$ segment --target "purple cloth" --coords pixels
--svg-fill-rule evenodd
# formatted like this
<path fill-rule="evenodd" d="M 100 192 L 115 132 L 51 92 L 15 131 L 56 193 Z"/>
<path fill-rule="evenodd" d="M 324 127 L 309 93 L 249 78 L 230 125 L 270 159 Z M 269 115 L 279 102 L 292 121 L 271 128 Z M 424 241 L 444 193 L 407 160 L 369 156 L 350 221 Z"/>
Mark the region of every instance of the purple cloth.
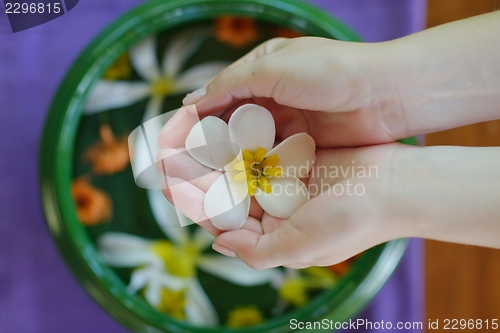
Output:
<path fill-rule="evenodd" d="M 0 13 L 0 333 L 51 333 L 126 332 L 125 328 L 116 322 L 92 300 L 77 283 L 57 251 L 46 226 L 41 207 L 38 185 L 38 152 L 42 127 L 50 102 L 61 80 L 75 58 L 97 33 L 122 13 L 141 2 L 136 0 L 82 0 L 71 12 L 51 22 L 16 34 L 12 34 L 5 12 Z M 423 28 L 425 12 L 425 0 L 343 0 L 318 0 L 314 2 L 333 13 L 353 27 L 368 41 L 381 41 L 405 35 Z M 403 261 L 394 275 L 361 317 L 373 321 L 419 321 L 423 319 L 423 281 L 422 242 L 413 241 Z"/>

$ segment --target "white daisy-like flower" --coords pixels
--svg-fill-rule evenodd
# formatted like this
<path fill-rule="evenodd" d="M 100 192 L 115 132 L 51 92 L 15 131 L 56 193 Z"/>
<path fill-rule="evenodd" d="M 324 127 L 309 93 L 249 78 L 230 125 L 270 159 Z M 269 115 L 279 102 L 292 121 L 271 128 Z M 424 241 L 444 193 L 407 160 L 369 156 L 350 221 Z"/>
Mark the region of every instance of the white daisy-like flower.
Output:
<path fill-rule="evenodd" d="M 206 215 L 216 227 L 222 230 L 234 230 L 242 227 L 248 217 L 250 205 L 250 199 L 253 195 L 262 208 L 271 216 L 284 219 L 290 217 L 292 213 L 309 199 L 309 193 L 304 183 L 299 179 L 307 176 L 315 161 L 315 142 L 307 133 L 298 133 L 287 138 L 275 147 L 275 123 L 270 111 L 260 106 L 249 103 L 238 108 L 232 115 L 227 125 L 221 118 L 211 116 L 204 118 L 192 128 L 185 141 L 185 146 L 190 155 L 200 163 L 213 169 L 223 171 L 222 175 L 209 187 L 204 200 L 204 210 Z"/>
<path fill-rule="evenodd" d="M 102 79 L 96 83 L 89 95 L 84 110 L 84 114 L 91 114 L 126 106 L 146 98 L 150 97 L 142 123 L 160 114 L 162 107 L 163 99 L 166 95 L 189 92 L 201 87 L 227 66 L 228 62 L 214 61 L 202 63 L 181 72 L 184 64 L 206 39 L 210 34 L 210 30 L 205 28 L 193 28 L 184 31 L 177 35 L 168 45 L 162 58 L 162 66 L 158 64 L 156 53 L 156 41 L 153 36 L 143 39 L 129 50 L 129 55 L 132 65 L 144 82 L 106 80 Z"/>
<path fill-rule="evenodd" d="M 174 291 L 184 290 L 186 303 L 184 310 L 187 320 L 192 324 L 202 326 L 216 326 L 219 322 L 217 314 L 210 300 L 204 291 L 197 278 L 197 268 L 225 280 L 243 286 L 253 286 L 267 283 L 271 283 L 280 277 L 280 273 L 277 269 L 273 269 L 261 271 L 253 270 L 237 258 L 227 257 L 217 254 L 207 254 L 203 251 L 212 244 L 215 238 L 199 226 L 191 237 L 188 229 L 181 227 L 172 227 L 170 219 L 177 219 L 177 214 L 173 206 L 165 202 L 160 191 L 149 191 L 153 212 L 159 225 L 170 240 L 149 240 L 133 235 L 115 232 L 106 233 L 98 239 L 99 254 L 102 261 L 110 266 L 119 267 L 134 267 L 128 287 L 129 292 L 134 293 L 144 288 L 144 295 L 148 303 L 156 308 L 160 307 L 163 288 Z"/>

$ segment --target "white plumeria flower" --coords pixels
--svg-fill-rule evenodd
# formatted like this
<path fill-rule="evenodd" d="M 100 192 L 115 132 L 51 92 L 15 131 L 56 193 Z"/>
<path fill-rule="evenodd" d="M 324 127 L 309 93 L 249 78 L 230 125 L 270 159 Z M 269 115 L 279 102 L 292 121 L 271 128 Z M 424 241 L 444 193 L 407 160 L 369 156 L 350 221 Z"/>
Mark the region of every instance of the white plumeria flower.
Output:
<path fill-rule="evenodd" d="M 187 228 L 179 227 L 172 227 L 171 219 L 177 219 L 177 214 L 174 207 L 170 204 L 165 202 L 160 191 L 148 191 L 150 201 L 153 212 L 158 221 L 159 225 L 170 240 L 148 240 L 137 236 L 115 232 L 110 232 L 103 235 L 98 241 L 100 256 L 104 263 L 117 267 L 139 267 L 132 273 L 128 291 L 134 293 L 144 288 L 146 300 L 154 307 L 158 308 L 161 301 L 161 292 L 163 287 L 174 291 L 185 290 L 186 306 L 184 310 L 188 321 L 192 324 L 202 326 L 214 326 L 218 324 L 218 316 L 210 300 L 199 283 L 196 273 L 197 268 L 235 284 L 246 286 L 253 286 L 268 283 L 272 283 L 281 276 L 277 269 L 273 269 L 261 271 L 253 270 L 237 258 L 227 257 L 216 254 L 204 254 L 203 251 L 213 243 L 214 237 L 199 226 L 191 237 Z"/>
<path fill-rule="evenodd" d="M 253 195 L 265 212 L 274 217 L 285 219 L 291 216 L 293 212 L 309 199 L 309 193 L 305 185 L 299 179 L 307 176 L 315 160 L 315 142 L 307 133 L 299 133 L 289 137 L 273 148 L 275 140 L 275 123 L 270 111 L 260 106 L 249 103 L 238 108 L 232 115 L 228 124 L 219 118 L 210 116 L 203 119 L 192 128 L 185 141 L 185 146 L 191 156 L 200 163 L 213 169 L 224 171 L 222 175 L 212 184 L 205 196 L 204 205 L 205 214 L 219 230 L 234 230 L 242 227 L 248 217 L 250 205 L 250 199 Z"/>
<path fill-rule="evenodd" d="M 160 114 L 162 109 L 163 97 L 170 94 L 185 93 L 192 91 L 201 87 L 227 66 L 227 62 L 214 61 L 202 63 L 194 66 L 181 73 L 182 66 L 206 39 L 210 33 L 210 29 L 193 28 L 182 32 L 173 39 L 167 47 L 164 54 L 161 69 L 156 56 L 156 42 L 154 37 L 147 37 L 132 47 L 129 51 L 130 60 L 137 73 L 145 82 L 100 80 L 96 83 L 87 100 L 84 110 L 84 114 L 91 114 L 126 106 L 150 96 L 150 98 L 142 123 Z"/>

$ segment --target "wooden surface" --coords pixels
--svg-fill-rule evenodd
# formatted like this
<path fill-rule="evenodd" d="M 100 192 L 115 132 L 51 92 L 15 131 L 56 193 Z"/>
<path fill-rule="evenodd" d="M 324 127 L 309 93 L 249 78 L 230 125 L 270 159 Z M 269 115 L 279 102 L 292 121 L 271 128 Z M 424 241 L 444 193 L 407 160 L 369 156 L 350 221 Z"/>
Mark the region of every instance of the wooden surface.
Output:
<path fill-rule="evenodd" d="M 426 241 L 426 319 L 439 320 L 441 327 L 439 331 L 443 331 L 442 326 L 444 319 L 485 319 L 500 318 L 500 250 L 444 243 L 435 241 Z M 500 146 L 500 120 L 463 127 L 426 136 L 427 145 L 496 146 Z M 500 9 L 500 1 L 496 0 L 429 0 L 428 27 Z M 436 330 L 428 330 L 428 332 L 439 332 Z"/>

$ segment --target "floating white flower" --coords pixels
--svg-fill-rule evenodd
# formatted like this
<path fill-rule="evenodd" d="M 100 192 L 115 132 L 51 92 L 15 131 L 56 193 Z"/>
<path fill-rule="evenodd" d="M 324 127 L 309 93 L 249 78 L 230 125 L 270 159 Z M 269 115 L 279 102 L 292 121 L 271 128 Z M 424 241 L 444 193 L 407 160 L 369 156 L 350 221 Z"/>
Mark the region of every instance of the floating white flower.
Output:
<path fill-rule="evenodd" d="M 204 202 L 205 214 L 218 229 L 225 230 L 232 230 L 240 228 L 248 218 L 251 196 L 255 197 L 260 206 L 271 216 L 284 219 L 290 217 L 292 213 L 309 199 L 309 193 L 305 185 L 299 179 L 307 176 L 315 160 L 315 142 L 307 133 L 300 133 L 290 136 L 273 148 L 275 140 L 275 123 L 270 111 L 260 106 L 249 103 L 238 108 L 232 115 L 228 124 L 216 117 L 210 116 L 203 119 L 194 126 L 186 138 L 185 146 L 190 155 L 201 164 L 224 172 L 207 191 Z"/>
<path fill-rule="evenodd" d="M 184 312 L 187 320 L 193 324 L 203 326 L 213 326 L 218 324 L 217 314 L 210 300 L 199 283 L 197 276 L 197 268 L 206 272 L 238 285 L 251 286 L 272 282 L 279 277 L 279 272 L 275 269 L 260 271 L 253 270 L 237 258 L 227 257 L 217 254 L 207 254 L 203 251 L 212 244 L 214 239 L 211 235 L 199 226 L 191 237 L 187 228 L 179 227 L 171 227 L 172 223 L 167 219 L 177 219 L 177 214 L 173 206 L 165 202 L 160 191 L 150 191 L 155 197 L 150 198 L 154 215 L 158 219 L 159 225 L 170 240 L 149 240 L 137 236 L 115 232 L 105 233 L 98 241 L 99 251 L 102 261 L 112 266 L 119 267 L 134 267 L 128 288 L 129 292 L 134 293 L 144 288 L 145 299 L 154 307 L 160 310 L 161 304 L 169 300 L 162 300 L 163 290 L 171 291 L 183 291 L 185 296 L 185 305 Z"/>
<path fill-rule="evenodd" d="M 184 31 L 175 37 L 167 47 L 163 56 L 161 69 L 156 56 L 156 42 L 154 37 L 147 37 L 132 47 L 129 51 L 130 60 L 135 70 L 146 82 L 102 80 L 97 82 L 91 91 L 84 109 L 84 114 L 90 114 L 126 106 L 150 96 L 143 122 L 155 117 L 161 113 L 163 99 L 166 95 L 189 92 L 201 87 L 229 64 L 225 62 L 217 61 L 206 62 L 196 65 L 181 73 L 182 66 L 206 39 L 210 34 L 209 30 L 201 28 L 193 28 Z"/>

